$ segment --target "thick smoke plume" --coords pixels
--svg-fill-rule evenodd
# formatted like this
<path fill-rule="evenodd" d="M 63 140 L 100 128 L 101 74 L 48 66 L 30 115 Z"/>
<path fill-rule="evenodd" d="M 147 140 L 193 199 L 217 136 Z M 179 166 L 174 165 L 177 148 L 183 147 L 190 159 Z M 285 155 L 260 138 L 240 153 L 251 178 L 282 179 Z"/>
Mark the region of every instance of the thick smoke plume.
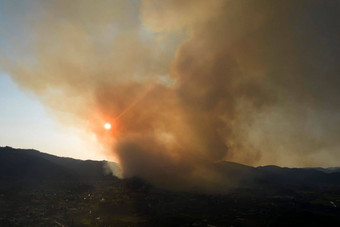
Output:
<path fill-rule="evenodd" d="M 107 147 L 108 155 L 113 155 L 119 160 L 125 177 L 140 176 L 165 187 L 210 189 L 219 186 L 219 175 L 212 170 L 215 163 L 226 160 L 252 165 L 275 164 L 287 166 L 322 166 L 339 165 L 340 101 L 338 57 L 339 49 L 339 1 L 266 1 L 181 0 L 109 1 L 59 1 L 2 1 L 2 10 L 7 20 L 0 23 L 2 40 L 6 47 L 1 49 L 0 64 L 22 88 L 32 91 L 66 123 L 84 127 L 97 135 L 98 140 Z M 108 132 L 102 127 L 105 122 L 112 122 L 113 128 Z"/>

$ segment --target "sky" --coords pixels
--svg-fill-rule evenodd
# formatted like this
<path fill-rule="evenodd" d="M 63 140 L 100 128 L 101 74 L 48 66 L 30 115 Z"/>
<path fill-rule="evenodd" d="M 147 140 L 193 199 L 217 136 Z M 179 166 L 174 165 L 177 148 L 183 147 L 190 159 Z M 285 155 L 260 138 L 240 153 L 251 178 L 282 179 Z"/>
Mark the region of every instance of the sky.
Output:
<path fill-rule="evenodd" d="M 47 152 L 60 152 L 64 155 L 76 157 L 105 157 L 116 160 L 121 166 L 125 177 L 140 176 L 160 185 L 177 185 L 181 182 L 191 185 L 209 185 L 213 187 L 220 177 L 211 167 L 220 161 L 231 161 L 254 166 L 271 164 L 291 167 L 340 166 L 340 85 L 338 57 L 339 53 L 339 1 L 303 0 L 252 1 L 207 0 L 116 0 L 99 2 L 91 0 L 77 1 L 51 0 L 14 1 L 0 0 L 0 63 L 2 87 L 11 88 L 5 101 L 15 99 L 24 106 L 33 106 L 23 115 L 15 111 L 18 107 L 6 107 L 4 125 L 8 125 L 10 115 L 17 116 L 17 122 L 27 122 L 13 127 L 6 126 L 8 135 L 14 134 L 18 127 L 25 133 L 41 114 L 43 119 L 35 128 L 40 140 L 25 135 L 17 141 L 26 141 L 25 146 L 40 148 Z M 74 148 L 71 152 L 57 147 L 67 143 Z M 47 145 L 43 137 L 50 134 L 53 141 Z M 16 146 L 12 139 L 1 139 L 1 143 L 11 143 Z M 112 126 L 109 131 L 102 126 L 109 122 Z M 66 134 L 69 142 L 63 142 Z"/>
<path fill-rule="evenodd" d="M 17 148 L 35 149 L 44 152 L 64 157 L 70 157 L 79 159 L 104 160 L 107 157 L 97 152 L 100 147 L 94 137 L 78 130 L 61 124 L 47 112 L 45 108 L 36 96 L 28 91 L 23 91 L 4 73 L 0 73 L 0 123 L 1 127 L 0 134 L 0 146 L 11 146 Z"/>

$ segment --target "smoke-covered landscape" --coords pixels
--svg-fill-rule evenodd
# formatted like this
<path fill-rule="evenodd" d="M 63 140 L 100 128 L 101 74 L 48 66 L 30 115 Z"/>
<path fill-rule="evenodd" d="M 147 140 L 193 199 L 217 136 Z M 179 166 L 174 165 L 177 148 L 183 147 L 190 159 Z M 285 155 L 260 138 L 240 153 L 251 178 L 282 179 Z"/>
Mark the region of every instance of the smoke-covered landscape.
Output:
<path fill-rule="evenodd" d="M 216 170 L 224 176 L 223 181 L 229 182 L 232 175 L 235 186 L 215 188 L 215 192 L 189 191 L 177 191 L 156 187 L 143 179 L 135 177 L 122 179 L 112 175 L 107 169 L 107 163 L 103 161 L 82 161 L 74 159 L 57 157 L 34 150 L 15 149 L 10 147 L 0 147 L 1 162 L 0 189 L 0 226 L 7 226 L 298 226 L 324 226 L 340 224 L 340 194 L 340 169 L 308 168 L 293 169 L 270 166 L 252 167 L 230 162 L 224 162 L 216 164 Z"/>
<path fill-rule="evenodd" d="M 79 1 L 58 0 L 0 0 L 0 203 L 0 226 L 258 226 L 324 226 L 339 223 L 340 110 L 339 43 L 339 20 L 340 1 L 326 0 L 132 0 Z"/>

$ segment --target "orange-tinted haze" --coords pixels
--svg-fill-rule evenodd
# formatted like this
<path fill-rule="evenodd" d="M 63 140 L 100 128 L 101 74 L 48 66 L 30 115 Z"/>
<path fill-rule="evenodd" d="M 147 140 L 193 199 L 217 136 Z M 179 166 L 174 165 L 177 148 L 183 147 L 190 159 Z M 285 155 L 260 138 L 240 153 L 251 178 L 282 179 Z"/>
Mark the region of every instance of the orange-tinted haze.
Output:
<path fill-rule="evenodd" d="M 211 168 L 216 162 L 227 160 L 253 165 L 274 164 L 289 166 L 331 166 L 340 164 L 339 139 L 340 132 L 338 67 L 335 62 L 338 53 L 337 36 L 338 21 L 336 1 L 247 1 L 201 0 L 89 1 L 42 1 L 28 6 L 23 16 L 16 11 L 15 3 L 7 3 L 11 13 L 9 17 L 18 28 L 22 37 L 13 37 L 11 48 L 1 54 L 1 64 L 23 88 L 33 90 L 47 106 L 54 110 L 64 123 L 77 125 L 96 134 L 98 139 L 107 149 L 108 154 L 115 156 L 120 162 L 125 177 L 140 176 L 160 185 L 171 187 L 216 187 L 219 177 Z M 111 121 L 112 130 L 105 130 L 102 125 Z"/>

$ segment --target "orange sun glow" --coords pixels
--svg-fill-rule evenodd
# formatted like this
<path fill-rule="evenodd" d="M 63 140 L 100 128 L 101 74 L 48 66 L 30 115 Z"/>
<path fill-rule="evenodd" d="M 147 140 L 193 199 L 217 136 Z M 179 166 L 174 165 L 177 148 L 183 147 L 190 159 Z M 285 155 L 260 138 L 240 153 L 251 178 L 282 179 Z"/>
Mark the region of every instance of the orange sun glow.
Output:
<path fill-rule="evenodd" d="M 110 123 L 106 123 L 105 122 L 104 127 L 106 130 L 110 130 L 111 128 L 111 124 Z"/>

